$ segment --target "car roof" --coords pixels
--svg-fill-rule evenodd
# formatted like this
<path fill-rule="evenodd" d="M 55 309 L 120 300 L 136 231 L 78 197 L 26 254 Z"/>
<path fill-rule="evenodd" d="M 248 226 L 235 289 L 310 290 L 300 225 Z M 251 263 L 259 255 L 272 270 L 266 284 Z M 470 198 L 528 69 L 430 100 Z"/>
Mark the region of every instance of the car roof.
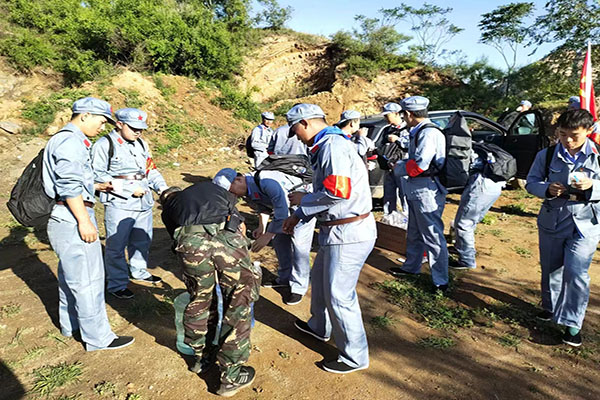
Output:
<path fill-rule="evenodd" d="M 458 111 L 462 114 L 467 117 L 473 117 L 477 119 L 480 119 L 498 129 L 504 132 L 507 131 L 506 127 L 480 114 L 474 112 L 462 110 L 439 110 L 435 111 L 429 111 L 429 118 L 438 118 L 449 117 Z M 386 121 L 382 114 L 374 114 L 372 115 L 368 115 L 361 119 L 361 125 L 366 127 L 379 125 L 382 121 Z"/>

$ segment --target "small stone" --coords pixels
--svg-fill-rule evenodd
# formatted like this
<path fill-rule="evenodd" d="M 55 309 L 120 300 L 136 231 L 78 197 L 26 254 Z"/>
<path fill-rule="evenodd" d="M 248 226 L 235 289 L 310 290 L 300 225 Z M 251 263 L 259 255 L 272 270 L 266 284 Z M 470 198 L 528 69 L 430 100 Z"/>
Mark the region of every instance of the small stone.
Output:
<path fill-rule="evenodd" d="M 181 164 L 177 162 L 173 162 L 172 165 L 176 167 L 179 167 L 180 165 Z"/>
<path fill-rule="evenodd" d="M 1 129 L 10 134 L 15 134 L 19 133 L 22 129 L 20 125 L 13 122 L 5 121 L 0 121 L 0 129 Z"/>

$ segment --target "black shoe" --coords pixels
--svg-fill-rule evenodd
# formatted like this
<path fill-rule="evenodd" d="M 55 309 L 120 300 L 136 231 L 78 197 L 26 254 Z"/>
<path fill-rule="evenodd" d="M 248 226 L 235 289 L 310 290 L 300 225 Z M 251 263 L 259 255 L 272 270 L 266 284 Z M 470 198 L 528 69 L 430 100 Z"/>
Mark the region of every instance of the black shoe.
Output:
<path fill-rule="evenodd" d="M 284 296 L 284 303 L 288 305 L 294 305 L 299 303 L 302 301 L 303 297 L 302 295 L 290 292 Z"/>
<path fill-rule="evenodd" d="M 433 293 L 442 292 L 440 293 L 445 294 L 448 290 L 448 284 L 442 284 L 444 285 L 433 286 Z"/>
<path fill-rule="evenodd" d="M 326 371 L 339 374 L 345 374 L 360 370 L 367 369 L 369 365 L 361 367 L 352 367 L 340 361 L 336 360 L 325 362 L 322 365 L 323 369 Z"/>
<path fill-rule="evenodd" d="M 154 275 L 150 275 L 149 277 L 139 279 L 133 278 L 131 278 L 132 281 L 143 282 L 151 283 L 153 284 L 157 284 L 162 282 L 162 279 L 159 277 Z"/>
<path fill-rule="evenodd" d="M 133 337 L 129 336 L 119 336 L 111 342 L 108 346 L 102 349 L 103 350 L 113 350 L 122 348 L 131 345 L 135 340 Z"/>
<path fill-rule="evenodd" d="M 449 268 L 456 270 L 466 270 L 475 269 L 475 267 L 472 267 L 462 263 L 459 261 L 453 258 L 450 258 L 449 261 Z"/>
<path fill-rule="evenodd" d="M 134 293 L 130 290 L 127 288 L 117 291 L 109 293 L 116 297 L 120 299 L 130 299 L 134 297 Z"/>
<path fill-rule="evenodd" d="M 543 321 L 551 321 L 553 317 L 553 313 L 549 311 L 546 310 L 542 310 L 544 311 L 539 312 L 536 316 L 537 319 Z"/>
<path fill-rule="evenodd" d="M 575 335 L 571 335 L 568 330 L 568 327 L 562 338 L 562 342 L 569 345 L 574 347 L 578 347 L 582 345 L 582 340 L 580 332 Z"/>
<path fill-rule="evenodd" d="M 242 366 L 239 374 L 235 381 L 231 383 L 222 383 L 216 394 L 220 396 L 226 397 L 230 397 L 236 394 L 238 391 L 251 385 L 254 380 L 255 376 L 255 371 L 253 367 L 247 366 Z"/>
<path fill-rule="evenodd" d="M 288 287 L 288 284 L 280 283 L 279 282 L 276 277 L 275 279 L 268 280 L 261 283 L 262 286 L 266 288 L 283 288 Z"/>
<path fill-rule="evenodd" d="M 319 335 L 312 330 L 307 323 L 301 320 L 297 319 L 294 323 L 295 327 L 299 330 L 314 337 L 315 338 L 321 341 L 326 342 L 331 338 L 328 337 L 326 338 Z"/>
<path fill-rule="evenodd" d="M 420 275 L 417 273 L 412 273 L 404 270 L 400 267 L 391 267 L 389 271 L 394 277 L 398 277 L 415 276 Z"/>

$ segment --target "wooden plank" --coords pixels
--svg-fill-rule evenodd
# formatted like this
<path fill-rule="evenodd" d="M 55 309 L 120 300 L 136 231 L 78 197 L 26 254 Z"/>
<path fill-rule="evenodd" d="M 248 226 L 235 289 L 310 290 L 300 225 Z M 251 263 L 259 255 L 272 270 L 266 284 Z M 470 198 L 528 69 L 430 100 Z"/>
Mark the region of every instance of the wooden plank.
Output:
<path fill-rule="evenodd" d="M 381 248 L 395 252 L 402 255 L 406 255 L 406 231 L 398 227 L 387 225 L 377 221 L 377 227 L 378 237 L 375 246 Z"/>

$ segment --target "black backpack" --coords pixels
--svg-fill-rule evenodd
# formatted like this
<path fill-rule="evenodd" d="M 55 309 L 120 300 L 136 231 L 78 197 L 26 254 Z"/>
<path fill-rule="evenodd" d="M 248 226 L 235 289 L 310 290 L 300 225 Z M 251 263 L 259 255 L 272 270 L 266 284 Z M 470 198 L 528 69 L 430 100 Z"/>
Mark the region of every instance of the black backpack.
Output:
<path fill-rule="evenodd" d="M 386 137 L 384 139 L 384 143 L 379 146 L 376 151 L 378 156 L 377 159 L 380 169 L 385 170 L 390 170 L 389 163 L 394 164 L 399 160 L 402 159 L 403 155 L 407 152 L 407 149 L 403 149 L 397 141 L 392 143 L 392 142 L 387 141 L 387 135 L 394 134 L 400 136 L 401 129 L 394 128 L 387 130 L 383 133 Z"/>
<path fill-rule="evenodd" d="M 250 134 L 247 138 L 245 142 L 245 145 L 246 153 L 249 158 L 253 158 L 255 157 L 255 153 L 253 148 L 252 145 L 252 135 Z"/>
<path fill-rule="evenodd" d="M 415 144 L 417 144 L 419 139 L 419 133 L 426 128 L 434 128 L 440 130 L 444 135 L 446 139 L 446 155 L 445 162 L 442 168 L 430 167 L 425 176 L 438 176 L 442 184 L 449 190 L 462 189 L 466 184 L 469 178 L 472 149 L 472 139 L 471 132 L 463 115 L 457 111 L 451 117 L 447 126 L 443 130 L 437 124 L 425 124 L 415 133 Z"/>
<path fill-rule="evenodd" d="M 509 180 L 515 176 L 517 172 L 517 161 L 512 155 L 505 150 L 495 144 L 482 142 L 473 142 L 473 149 L 484 161 L 484 168 L 482 173 L 484 177 L 488 178 L 496 182 Z"/>
<path fill-rule="evenodd" d="M 44 190 L 42 174 L 42 168 L 44 153 L 44 148 L 38 154 L 26 167 L 13 188 L 7 206 L 10 212 L 19 223 L 25 226 L 34 227 L 46 225 L 53 207 L 55 204 L 55 199 L 48 197 Z"/>
<path fill-rule="evenodd" d="M 303 182 L 302 185 L 312 183 L 312 177 L 313 169 L 307 156 L 300 154 L 291 154 L 287 155 L 269 155 L 257 168 L 257 172 L 253 175 L 256 183 L 260 190 L 259 177 L 261 171 L 278 171 L 288 175 L 301 178 Z"/>

